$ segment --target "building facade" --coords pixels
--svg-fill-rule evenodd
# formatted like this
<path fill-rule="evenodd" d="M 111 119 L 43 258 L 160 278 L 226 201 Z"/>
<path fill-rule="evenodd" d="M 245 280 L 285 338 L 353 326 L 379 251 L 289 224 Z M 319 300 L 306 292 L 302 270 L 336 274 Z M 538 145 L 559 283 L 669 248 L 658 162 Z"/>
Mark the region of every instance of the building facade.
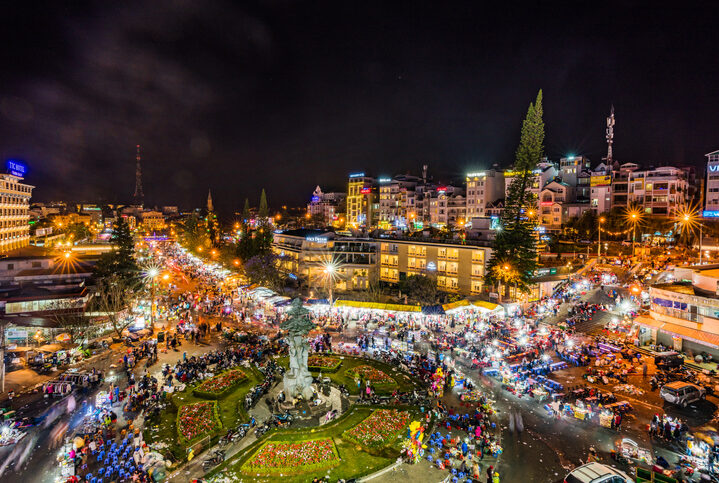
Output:
<path fill-rule="evenodd" d="M 679 208 L 686 206 L 690 199 L 688 174 L 684 169 L 672 167 L 660 167 L 652 170 L 631 172 L 629 180 L 628 200 L 629 204 L 643 207 L 646 213 L 656 215 L 673 216 Z"/>
<path fill-rule="evenodd" d="M 436 277 L 438 289 L 467 296 L 481 294 L 484 286 L 483 281 L 486 265 L 491 255 L 491 250 L 488 246 L 455 244 L 422 240 L 386 239 L 380 241 L 380 261 L 379 276 L 381 281 L 394 284 L 399 282 L 409 276 L 422 274 Z"/>
<path fill-rule="evenodd" d="M 29 202 L 34 186 L 22 183 L 23 177 L 3 172 L 0 176 L 0 253 L 5 253 L 11 250 L 28 246 L 30 242 L 29 225 Z"/>
<path fill-rule="evenodd" d="M 354 228 L 372 226 L 374 217 L 375 191 L 376 193 L 375 179 L 364 174 L 366 173 L 353 173 L 349 175 L 346 204 L 347 226 Z"/>
<path fill-rule="evenodd" d="M 487 206 L 505 197 L 505 189 L 504 172 L 498 171 L 493 169 L 486 171 L 466 174 L 466 217 L 471 220 L 472 218 L 489 216 L 487 212 Z"/>
<path fill-rule="evenodd" d="M 343 207 L 346 197 L 346 193 L 332 192 L 324 193 L 319 186 L 317 186 L 312 195 L 310 203 L 307 206 L 307 212 L 310 217 L 321 219 L 328 226 L 339 219 L 339 215 L 344 212 Z"/>
<path fill-rule="evenodd" d="M 298 229 L 275 233 L 272 245 L 273 253 L 279 257 L 279 268 L 290 277 L 295 277 L 318 289 L 327 289 L 330 277 L 334 290 L 341 291 L 366 290 L 372 282 L 377 280 L 378 268 L 377 241 L 373 239 L 338 236 L 334 233 L 317 230 Z"/>
<path fill-rule="evenodd" d="M 713 217 L 719 217 L 719 150 L 718 150 L 705 155 L 707 159 L 705 197 L 704 210 L 709 213 L 704 214 Z"/>

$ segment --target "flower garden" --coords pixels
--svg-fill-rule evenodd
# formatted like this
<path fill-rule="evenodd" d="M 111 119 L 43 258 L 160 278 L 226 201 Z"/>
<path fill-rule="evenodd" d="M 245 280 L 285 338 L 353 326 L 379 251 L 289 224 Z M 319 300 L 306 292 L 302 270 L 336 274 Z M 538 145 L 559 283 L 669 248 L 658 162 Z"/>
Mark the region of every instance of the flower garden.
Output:
<path fill-rule="evenodd" d="M 187 444 L 209 434 L 222 427 L 218 413 L 218 406 L 216 401 L 210 402 L 202 402 L 180 406 L 177 416 L 177 428 L 179 439 Z"/>
<path fill-rule="evenodd" d="M 330 357 L 321 355 L 317 355 L 313 354 L 308 357 L 308 369 L 311 371 L 321 371 L 326 373 L 335 372 L 338 370 L 342 363 L 340 359 L 334 357 Z"/>
<path fill-rule="evenodd" d="M 243 371 L 239 369 L 234 369 L 213 377 L 210 379 L 203 382 L 198 386 L 193 391 L 196 396 L 214 399 L 218 399 L 238 385 L 241 382 L 248 378 Z"/>
<path fill-rule="evenodd" d="M 334 443 L 329 437 L 306 441 L 271 441 L 264 444 L 242 467 L 242 471 L 258 475 L 265 475 L 294 474 L 304 473 L 332 468 L 340 464 L 340 459 Z"/>
<path fill-rule="evenodd" d="M 369 448 L 377 448 L 385 446 L 394 441 L 400 432 L 404 430 L 409 424 L 410 420 L 410 414 L 406 411 L 378 409 L 374 411 L 372 414 L 360 423 L 344 433 L 343 437 Z"/>
<path fill-rule="evenodd" d="M 384 372 L 369 365 L 362 365 L 347 371 L 347 374 L 353 377 L 361 379 L 363 381 L 368 380 L 373 385 L 379 385 L 383 386 L 394 385 L 396 384 L 395 380 Z"/>

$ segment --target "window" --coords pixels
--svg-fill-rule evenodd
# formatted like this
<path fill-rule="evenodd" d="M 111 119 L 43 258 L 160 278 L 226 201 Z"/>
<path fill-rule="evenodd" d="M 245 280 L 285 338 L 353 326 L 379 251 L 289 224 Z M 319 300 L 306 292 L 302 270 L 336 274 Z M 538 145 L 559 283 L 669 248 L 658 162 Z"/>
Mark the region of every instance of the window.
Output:
<path fill-rule="evenodd" d="M 33 269 L 34 268 L 40 268 L 41 266 L 41 262 L 37 261 L 33 261 L 31 265 Z"/>
<path fill-rule="evenodd" d="M 14 270 L 14 264 L 10 263 L 7 266 L 7 270 Z"/>

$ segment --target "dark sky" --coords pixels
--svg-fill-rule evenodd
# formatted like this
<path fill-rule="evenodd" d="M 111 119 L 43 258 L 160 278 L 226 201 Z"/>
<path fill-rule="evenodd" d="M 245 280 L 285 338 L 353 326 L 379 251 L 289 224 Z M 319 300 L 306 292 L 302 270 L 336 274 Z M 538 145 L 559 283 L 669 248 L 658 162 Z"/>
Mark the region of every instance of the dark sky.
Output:
<path fill-rule="evenodd" d="M 446 180 L 495 163 L 511 164 L 525 110 L 539 88 L 545 89 L 546 153 L 555 159 L 567 153 L 586 154 L 597 164 L 605 151 L 604 122 L 612 102 L 616 109 L 615 158 L 645 164 L 702 164 L 704 154 L 719 147 L 719 10 L 714 3 L 675 2 L 672 10 L 663 9 L 660 2 L 534 2 L 522 7 L 518 2 L 342 2 L 297 2 L 289 1 L 241 2 L 180 0 L 69 2 L 15 2 L 0 15 L 0 156 L 26 160 L 30 167 L 28 182 L 37 186 L 33 199 L 130 201 L 134 186 L 134 149 L 139 142 L 144 148 L 144 180 L 147 202 L 188 207 L 203 204 L 209 187 L 220 209 L 239 209 L 247 196 L 256 205 L 261 187 L 266 187 L 271 205 L 306 203 L 316 183 L 328 188 L 342 188 L 348 172 L 358 170 L 385 175 L 418 170 L 426 162 L 436 177 Z"/>

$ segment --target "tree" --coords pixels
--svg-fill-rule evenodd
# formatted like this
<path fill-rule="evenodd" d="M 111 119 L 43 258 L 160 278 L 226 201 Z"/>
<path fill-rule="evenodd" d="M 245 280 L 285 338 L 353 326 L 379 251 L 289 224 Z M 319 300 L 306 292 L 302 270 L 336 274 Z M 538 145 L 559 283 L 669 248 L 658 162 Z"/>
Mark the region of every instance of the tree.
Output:
<path fill-rule="evenodd" d="M 99 278 L 105 278 L 110 276 L 117 275 L 129 284 L 137 279 L 138 269 L 137 263 L 134 254 L 134 239 L 127 224 L 122 217 L 118 217 L 110 241 L 114 246 L 113 250 L 102 255 L 98 261 L 95 268 L 95 275 Z"/>
<path fill-rule="evenodd" d="M 426 305 L 437 303 L 440 294 L 437 286 L 435 278 L 425 275 L 412 275 L 399 282 L 399 290 L 410 298 L 422 304 L 428 304 Z"/>
<path fill-rule="evenodd" d="M 89 333 L 92 326 L 91 319 L 86 316 L 84 304 L 83 300 L 71 300 L 65 299 L 52 304 L 49 313 L 48 318 L 54 322 L 60 328 L 70 335 L 70 340 L 75 343 L 81 343 L 91 335 Z"/>
<path fill-rule="evenodd" d="M 510 270 L 517 272 L 516 286 L 519 291 L 529 292 L 531 280 L 537 267 L 536 242 L 536 231 L 537 218 L 534 213 L 536 209 L 536 197 L 530 190 L 534 175 L 533 171 L 542 158 L 543 152 L 544 129 L 542 101 L 542 91 L 540 90 L 534 103 L 530 104 L 522 127 L 519 146 L 517 150 L 513 169 L 514 177 L 507 193 L 503 215 L 501 221 L 501 229 L 495 237 L 492 256 L 488 264 L 485 281 L 489 285 L 495 285 L 499 280 L 497 266 L 508 266 Z"/>
<path fill-rule="evenodd" d="M 246 226 L 251 216 L 251 214 L 249 202 L 248 198 L 246 198 L 244 204 L 242 215 L 242 224 Z"/>
<path fill-rule="evenodd" d="M 259 207 L 258 212 L 259 217 L 262 218 L 266 219 L 268 216 L 269 212 L 266 194 L 264 187 L 261 192 Z"/>
<path fill-rule="evenodd" d="M 116 333 L 118 338 L 122 338 L 122 333 L 132 322 L 131 318 L 123 316 L 123 312 L 130 307 L 134 299 L 135 295 L 134 287 L 117 275 L 111 275 L 98 281 L 96 292 L 92 299 L 91 303 L 96 310 L 103 313 L 107 316 L 111 326 Z"/>
<path fill-rule="evenodd" d="M 197 213 L 193 213 L 179 224 L 178 227 L 179 238 L 182 245 L 189 249 L 193 250 L 197 247 L 209 247 L 210 243 L 206 225 L 203 220 L 199 217 Z"/>
<path fill-rule="evenodd" d="M 271 253 L 259 255 L 253 256 L 246 261 L 243 266 L 244 273 L 251 283 L 260 285 L 274 289 L 279 289 L 283 288 L 283 280 L 277 266 L 279 260 L 277 256 Z"/>

